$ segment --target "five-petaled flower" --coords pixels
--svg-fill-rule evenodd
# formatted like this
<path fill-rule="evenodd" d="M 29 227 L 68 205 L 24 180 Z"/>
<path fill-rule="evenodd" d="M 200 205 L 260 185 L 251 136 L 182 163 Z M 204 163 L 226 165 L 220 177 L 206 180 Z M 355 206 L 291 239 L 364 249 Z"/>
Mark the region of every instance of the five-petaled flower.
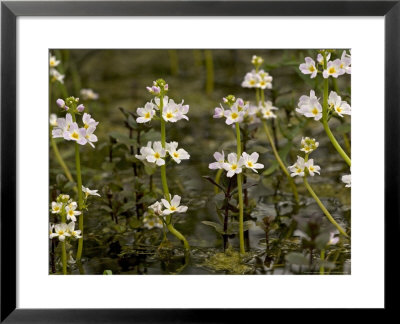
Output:
<path fill-rule="evenodd" d="M 76 239 L 83 237 L 81 235 L 81 230 L 75 230 L 75 222 L 73 221 L 71 222 L 67 225 L 67 227 L 68 231 L 71 236 L 72 237 Z"/>
<path fill-rule="evenodd" d="M 73 220 L 71 221 L 76 222 L 76 216 L 81 214 L 81 212 L 76 210 L 76 205 L 74 206 L 66 206 L 65 208 L 67 220 Z"/>
<path fill-rule="evenodd" d="M 176 212 L 179 213 L 183 213 L 187 211 L 188 207 L 186 206 L 180 206 L 181 197 L 178 195 L 174 195 L 174 196 L 170 201 L 170 202 L 165 199 L 161 199 L 162 204 L 163 204 L 166 209 L 163 210 L 163 215 L 168 215 Z M 170 197 L 171 199 L 171 194 Z"/>
<path fill-rule="evenodd" d="M 62 212 L 63 203 L 62 205 L 62 203 L 58 203 L 53 201 L 52 204 L 52 213 L 54 214 L 58 214 Z"/>
<path fill-rule="evenodd" d="M 330 76 L 336 78 L 339 76 L 344 74 L 345 72 L 344 68 L 340 67 L 342 66 L 342 61 L 339 59 L 337 59 L 333 61 L 329 61 L 327 64 L 327 68 L 323 71 L 323 76 L 324 78 L 328 78 Z"/>
<path fill-rule="evenodd" d="M 291 177 L 299 176 L 301 177 L 305 175 L 304 170 L 306 166 L 305 167 L 305 162 L 303 157 L 297 156 L 297 160 L 295 164 L 293 165 L 288 167 L 288 168 L 291 173 Z"/>
<path fill-rule="evenodd" d="M 155 114 L 155 105 L 151 102 L 147 102 L 149 103 L 146 103 L 144 108 L 138 108 L 137 110 L 137 114 L 140 116 L 136 119 L 137 123 L 145 123 L 151 121 Z"/>
<path fill-rule="evenodd" d="M 320 171 L 320 167 L 318 165 L 314 165 L 314 161 L 313 159 L 309 159 L 306 163 L 305 161 L 305 166 L 308 170 L 309 174 L 312 176 L 316 175 L 314 174 L 316 173 L 320 174 L 319 169 Z"/>
<path fill-rule="evenodd" d="M 312 89 L 310 92 L 310 96 L 308 96 L 304 95 L 300 97 L 298 105 L 298 108 L 296 108 L 296 111 L 306 117 L 313 118 L 318 121 L 322 118 L 322 107 L 320 103 L 319 104 L 319 100 L 315 95 L 315 93 Z"/>
<path fill-rule="evenodd" d="M 68 226 L 66 223 L 62 223 L 60 224 L 56 224 L 54 227 L 54 232 L 50 234 L 50 239 L 57 237 L 58 237 L 61 242 L 63 242 L 64 241 L 66 237 L 70 237 L 71 235 L 68 230 Z"/>
<path fill-rule="evenodd" d="M 217 152 L 215 152 L 214 155 L 213 155 L 216 161 L 217 162 L 210 163 L 209 165 L 209 169 L 213 169 L 211 170 L 218 169 L 222 169 L 224 168 L 225 158 L 224 151 L 221 152 L 223 153 Z"/>
<path fill-rule="evenodd" d="M 260 163 L 257 163 L 259 156 L 260 155 L 256 152 L 254 152 L 250 155 L 245 152 L 243 152 L 242 155 L 242 160 L 243 166 L 252 170 L 257 173 L 259 172 L 255 169 L 260 169 L 264 168 L 264 165 Z"/>
<path fill-rule="evenodd" d="M 227 162 L 224 163 L 223 167 L 227 172 L 227 177 L 231 177 L 236 174 L 238 174 L 242 172 L 243 162 L 243 158 L 241 157 L 238 158 L 236 153 L 230 153 L 227 158 Z"/>
<path fill-rule="evenodd" d="M 98 190 L 92 190 L 87 187 L 84 187 L 82 184 L 82 192 L 85 193 L 85 199 L 86 199 L 90 196 L 97 196 L 101 197 L 99 193 L 98 195 Z"/>
<path fill-rule="evenodd" d="M 179 149 L 177 149 L 178 145 L 178 142 L 171 142 L 166 144 L 166 152 L 168 152 L 168 153 L 175 162 L 179 164 L 182 161 L 180 160 L 185 160 L 190 158 L 190 156 L 188 153 L 188 152 L 181 148 Z"/>
<path fill-rule="evenodd" d="M 349 104 L 345 101 L 342 101 L 340 96 L 335 92 L 331 91 L 329 95 L 328 101 L 329 109 L 333 110 L 341 117 L 343 117 L 343 114 L 347 115 L 351 115 L 351 108 Z"/>
<path fill-rule="evenodd" d="M 300 64 L 299 68 L 302 73 L 305 74 L 311 74 L 311 78 L 315 78 L 317 76 L 318 70 L 315 65 L 315 61 L 311 58 L 310 57 L 306 57 L 305 59 L 305 63 Z"/>

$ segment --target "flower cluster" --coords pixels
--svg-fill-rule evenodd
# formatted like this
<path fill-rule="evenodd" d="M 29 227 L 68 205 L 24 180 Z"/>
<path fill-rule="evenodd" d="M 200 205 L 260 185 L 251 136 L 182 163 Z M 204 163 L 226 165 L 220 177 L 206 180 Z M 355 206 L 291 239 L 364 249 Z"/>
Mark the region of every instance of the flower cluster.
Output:
<path fill-rule="evenodd" d="M 77 216 L 81 215 L 81 212 L 77 210 L 77 203 L 71 199 L 69 195 L 62 194 L 57 197 L 56 201 L 51 202 L 51 213 L 59 215 L 66 220 L 71 221 L 69 224 L 63 223 L 52 225 L 50 225 L 50 239 L 58 237 L 60 241 L 64 241 L 66 237 L 81 238 L 81 230 L 75 230 L 75 223 L 77 220 Z"/>
<path fill-rule="evenodd" d="M 158 216 L 153 213 L 145 212 L 143 215 L 143 227 L 147 229 L 159 228 L 163 228 L 163 224 L 162 220 Z"/>
<path fill-rule="evenodd" d="M 156 141 L 154 142 L 148 142 L 146 147 L 140 147 L 140 155 L 135 155 L 136 158 L 142 161 L 146 161 L 150 163 L 154 163 L 158 166 L 164 165 L 168 154 L 175 162 L 179 164 L 182 160 L 186 160 L 190 158 L 189 153 L 182 148 L 178 149 L 178 142 L 174 142 L 166 143 L 165 148 L 163 148 L 160 141 Z"/>
<path fill-rule="evenodd" d="M 56 57 L 49 54 L 49 62 L 50 70 L 49 70 L 52 83 L 57 81 L 63 84 L 64 82 L 65 75 L 63 75 L 55 68 L 60 64 L 60 60 L 57 60 Z"/>
<path fill-rule="evenodd" d="M 98 141 L 97 137 L 94 133 L 99 122 L 95 121 L 90 114 L 84 113 L 82 119 L 83 127 L 78 126 L 77 122 L 74 122 L 71 114 L 67 113 L 65 118 L 59 118 L 55 119 L 55 117 L 51 115 L 50 122 L 53 127 L 52 132 L 53 138 L 63 138 L 69 141 L 71 140 L 76 142 L 81 145 L 84 145 L 88 143 L 94 148 L 95 147 L 93 143 Z"/>
<path fill-rule="evenodd" d="M 317 121 L 321 119 L 323 115 L 322 112 L 322 107 L 319 101 L 319 98 L 316 97 L 314 90 L 310 90 L 310 96 L 304 95 L 300 97 L 296 111 L 304 116 L 309 118 L 313 118 Z M 328 104 L 329 113 L 336 113 L 338 116 L 343 117 L 343 115 L 351 115 L 351 107 L 346 101 L 342 101 L 340 96 L 336 92 L 332 91 L 329 93 Z"/>
<path fill-rule="evenodd" d="M 327 79 L 330 75 L 335 78 L 346 73 L 351 75 L 351 56 L 344 51 L 343 52 L 341 58 L 330 61 L 331 54 L 329 52 L 325 52 L 327 63 L 326 69 L 323 69 L 324 61 L 323 56 L 320 52 L 317 57 L 317 61 L 322 67 L 323 71 L 319 71 L 314 60 L 312 58 L 308 57 L 305 58 L 305 63 L 300 64 L 299 69 L 304 74 L 310 75 L 311 78 L 315 78 L 318 72 L 322 72 L 323 77 Z"/>
<path fill-rule="evenodd" d="M 291 173 L 291 177 L 299 176 L 302 177 L 306 176 L 306 172 L 311 176 L 315 176 L 315 173 L 320 174 L 320 168 L 318 165 L 314 165 L 314 159 L 308 159 L 308 155 L 318 147 L 319 143 L 314 139 L 313 139 L 307 137 L 302 139 L 301 144 L 301 151 L 304 151 L 306 155 L 305 158 L 297 156 L 297 160 L 294 165 L 287 167 Z"/>
<path fill-rule="evenodd" d="M 161 199 L 161 202 L 158 201 L 153 204 L 149 206 L 149 209 L 156 215 L 161 217 L 175 213 L 184 213 L 188 210 L 187 206 L 180 205 L 181 197 L 178 195 L 174 195 L 173 198 L 170 194 L 170 201 L 169 201 L 165 199 Z"/>
<path fill-rule="evenodd" d="M 189 105 L 184 105 L 184 101 L 178 104 L 173 99 L 169 99 L 167 95 L 163 99 L 163 107 L 162 118 L 167 122 L 176 122 L 182 119 L 189 120 L 189 119 L 186 115 L 189 110 Z M 146 103 L 144 107 L 137 109 L 137 113 L 139 117 L 135 120 L 139 123 L 146 123 L 151 121 L 156 115 L 156 111 L 158 111 L 160 106 L 160 99 L 155 97 L 155 103 L 151 102 Z"/>
<path fill-rule="evenodd" d="M 242 83 L 242 87 L 246 88 L 250 88 L 271 89 L 272 87 L 272 80 L 273 80 L 272 76 L 270 76 L 268 72 L 264 71 L 263 69 L 259 69 L 263 63 L 264 61 L 261 57 L 253 55 L 251 62 L 254 66 L 256 68 L 246 74 Z"/>
<path fill-rule="evenodd" d="M 94 92 L 92 89 L 81 89 L 80 92 L 80 96 L 81 96 L 83 100 L 97 100 L 99 98 L 99 94 Z"/>
<path fill-rule="evenodd" d="M 264 168 L 264 165 L 260 163 L 257 163 L 259 155 L 256 151 L 250 155 L 245 152 L 238 158 L 237 153 L 231 153 L 227 155 L 227 160 L 225 160 L 225 155 L 223 150 L 222 153 L 218 152 L 214 153 L 215 162 L 209 164 L 209 168 L 213 170 L 218 169 L 223 169 L 227 172 L 227 176 L 231 177 L 242 172 L 243 168 L 247 168 L 257 173 L 258 173 L 257 169 L 261 169 Z"/>

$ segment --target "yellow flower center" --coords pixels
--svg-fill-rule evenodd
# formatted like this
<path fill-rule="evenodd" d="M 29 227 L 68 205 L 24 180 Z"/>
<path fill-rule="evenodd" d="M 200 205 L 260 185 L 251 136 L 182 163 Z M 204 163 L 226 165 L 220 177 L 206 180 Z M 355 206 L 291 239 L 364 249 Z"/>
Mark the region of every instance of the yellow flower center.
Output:
<path fill-rule="evenodd" d="M 150 221 L 148 222 L 149 226 L 154 227 L 155 223 L 152 221 Z"/>
<path fill-rule="evenodd" d="M 316 115 L 318 114 L 318 110 L 315 106 L 312 111 L 313 114 Z"/>
<path fill-rule="evenodd" d="M 343 62 L 340 66 L 340 68 L 343 68 L 344 66 Z"/>
<path fill-rule="evenodd" d="M 255 83 L 255 80 L 250 80 L 249 83 L 251 85 L 255 85 L 256 81 Z"/>
<path fill-rule="evenodd" d="M 160 155 L 157 151 L 154 155 L 155 158 L 158 159 L 160 158 Z"/>
<path fill-rule="evenodd" d="M 170 209 L 171 211 L 175 211 L 176 209 L 176 207 L 175 206 L 171 206 Z"/>
<path fill-rule="evenodd" d="M 166 118 L 169 119 L 173 117 L 173 114 L 170 112 L 169 112 L 166 114 Z"/>
<path fill-rule="evenodd" d="M 179 157 L 179 154 L 176 152 L 174 152 L 173 155 L 176 159 L 177 158 Z"/>
<path fill-rule="evenodd" d="M 76 132 L 72 133 L 71 136 L 72 138 L 77 140 L 78 138 L 79 140 L 79 134 Z"/>
<path fill-rule="evenodd" d="M 84 128 L 87 129 L 89 128 L 89 125 L 88 124 L 84 124 Z"/>
<path fill-rule="evenodd" d="M 234 119 L 236 119 L 238 116 L 238 114 L 234 112 L 234 113 L 231 114 L 231 118 Z"/>
<path fill-rule="evenodd" d="M 338 113 L 342 112 L 342 108 L 341 107 L 337 107 L 336 111 L 337 109 L 337 112 L 340 112 Z"/>
<path fill-rule="evenodd" d="M 314 167 L 312 166 L 310 166 L 309 169 L 310 171 L 314 171 Z"/>
<path fill-rule="evenodd" d="M 150 114 L 151 113 L 147 112 L 144 117 L 146 118 L 150 118 Z"/>
<path fill-rule="evenodd" d="M 299 173 L 303 172 L 302 171 L 302 169 L 298 168 L 297 168 L 296 172 Z"/>
<path fill-rule="evenodd" d="M 250 161 L 247 163 L 249 167 L 253 167 L 253 163 Z"/>
<path fill-rule="evenodd" d="M 314 72 L 315 70 L 314 66 L 310 66 L 309 69 L 310 72 Z"/>
<path fill-rule="evenodd" d="M 60 207 L 58 205 L 54 207 L 54 211 L 59 211 L 60 209 Z"/>
<path fill-rule="evenodd" d="M 334 67 L 330 67 L 332 68 L 329 68 L 328 72 L 331 74 L 334 74 L 336 71 Z"/>
<path fill-rule="evenodd" d="M 63 235 L 64 233 L 64 231 L 63 230 L 59 230 L 57 233 L 59 234 L 57 235 Z"/>
<path fill-rule="evenodd" d="M 266 85 L 266 82 L 264 81 L 260 81 L 260 85 L 262 86 Z"/>
<path fill-rule="evenodd" d="M 265 113 L 266 116 L 270 116 L 271 114 L 271 113 L 268 109 Z"/>
<path fill-rule="evenodd" d="M 234 163 L 231 167 L 232 170 L 236 170 L 237 169 L 237 165 L 235 164 Z"/>

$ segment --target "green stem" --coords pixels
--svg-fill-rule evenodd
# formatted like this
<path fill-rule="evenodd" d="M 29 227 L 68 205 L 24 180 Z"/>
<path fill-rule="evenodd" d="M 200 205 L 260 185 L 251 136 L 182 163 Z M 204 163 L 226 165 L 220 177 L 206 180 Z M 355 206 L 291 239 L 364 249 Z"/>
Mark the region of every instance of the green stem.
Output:
<path fill-rule="evenodd" d="M 254 89 L 256 90 L 256 105 L 258 106 L 260 102 L 259 88 Z"/>
<path fill-rule="evenodd" d="M 237 176 L 238 195 L 239 203 L 239 237 L 240 249 L 240 253 L 245 253 L 244 242 L 244 234 L 243 213 L 243 205 L 242 184 L 242 175 L 240 172 Z M 237 147 L 237 158 L 239 159 L 242 153 L 241 152 L 240 128 L 239 123 L 236 123 L 236 127 Z"/>
<path fill-rule="evenodd" d="M 320 275 L 324 275 L 324 267 L 323 263 L 325 258 L 325 251 L 323 248 L 321 251 L 320 258 L 321 262 L 320 271 Z"/>
<path fill-rule="evenodd" d="M 172 215 L 167 215 L 167 219 L 166 221 L 168 230 L 177 238 L 182 241 L 186 252 L 190 250 L 190 247 L 187 240 L 185 238 L 180 232 L 173 227 L 172 222 Z M 162 116 L 163 112 L 163 94 L 160 97 L 160 105 L 159 110 L 160 108 L 161 130 L 161 143 L 163 148 L 165 149 L 166 141 L 166 133 L 165 122 Z M 164 195 L 167 201 L 171 203 L 171 198 L 169 192 L 167 181 L 166 170 L 166 166 L 165 164 L 161 166 L 161 176 Z"/>
<path fill-rule="evenodd" d="M 350 168 L 351 164 L 351 160 L 349 157 L 341 147 L 334 136 L 329 127 L 328 122 L 328 98 L 329 86 L 329 82 L 328 78 L 325 78 L 324 81 L 323 105 L 322 117 L 322 121 L 324 129 L 330 140 L 333 145 L 338 152 L 348 165 Z M 326 55 L 324 52 L 324 69 L 328 68 L 327 67 Z"/>
<path fill-rule="evenodd" d="M 328 219 L 339 231 L 340 233 L 346 237 L 348 237 L 348 235 L 342 228 L 334 219 L 329 212 L 325 207 L 318 197 L 309 184 L 306 176 L 304 176 L 303 179 L 305 185 L 307 189 L 311 195 L 317 203 Z"/>
<path fill-rule="evenodd" d="M 52 148 L 58 162 L 62 168 L 66 176 L 69 181 L 74 182 L 74 180 L 70 172 L 61 155 L 58 149 L 57 143 L 56 142 L 52 136 L 50 138 Z"/>
<path fill-rule="evenodd" d="M 63 274 L 66 275 L 67 273 L 67 258 L 66 249 L 65 238 L 64 241 L 60 243 L 62 243 L 62 262 Z M 64 211 L 62 214 L 61 212 L 61 223 L 66 223 L 66 216 Z"/>
<path fill-rule="evenodd" d="M 224 170 L 225 169 L 219 169 L 216 174 L 215 178 L 215 182 L 218 184 L 219 184 L 221 176 Z M 216 186 L 214 186 L 215 195 L 216 194 L 218 194 L 219 190 L 220 189 Z"/>
<path fill-rule="evenodd" d="M 293 179 L 290 175 L 286 167 L 281 159 L 277 150 L 274 142 L 268 128 L 267 122 L 263 119 L 263 126 L 266 134 L 269 141 L 275 157 L 282 170 L 286 176 L 290 185 L 292 189 L 293 194 L 297 204 L 298 202 L 299 204 L 299 198 L 296 186 Z"/>
<path fill-rule="evenodd" d="M 76 260 L 80 262 L 82 254 L 83 246 L 84 224 L 83 206 L 84 200 L 83 202 L 82 184 L 82 180 L 80 160 L 79 144 L 75 142 L 75 156 L 76 168 L 77 178 L 78 200 L 78 206 L 81 213 L 79 216 L 79 229 L 81 232 L 81 238 L 79 238 L 78 243 L 78 247 L 76 256 Z M 76 122 L 76 117 L 74 112 L 71 108 L 71 113 L 73 121 Z"/>

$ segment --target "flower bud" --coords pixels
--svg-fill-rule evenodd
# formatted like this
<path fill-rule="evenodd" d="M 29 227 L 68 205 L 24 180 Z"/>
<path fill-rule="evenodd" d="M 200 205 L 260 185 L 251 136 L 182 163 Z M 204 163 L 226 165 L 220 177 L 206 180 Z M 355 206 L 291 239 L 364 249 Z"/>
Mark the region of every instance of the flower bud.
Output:
<path fill-rule="evenodd" d="M 81 105 L 78 105 L 77 110 L 80 114 L 81 113 L 85 110 L 85 108 L 83 104 L 79 104 Z"/>

